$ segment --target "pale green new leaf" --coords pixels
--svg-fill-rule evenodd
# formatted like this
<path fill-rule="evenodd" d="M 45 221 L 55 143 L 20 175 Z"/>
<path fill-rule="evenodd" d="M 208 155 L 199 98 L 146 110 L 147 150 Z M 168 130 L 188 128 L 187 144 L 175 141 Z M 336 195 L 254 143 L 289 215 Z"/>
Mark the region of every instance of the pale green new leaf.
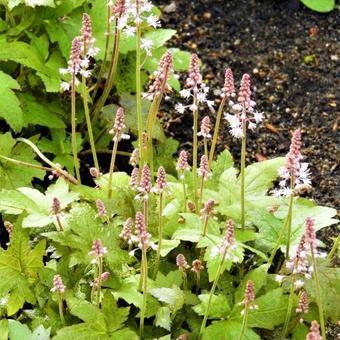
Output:
<path fill-rule="evenodd" d="M 212 297 L 211 304 L 209 310 L 209 318 L 212 319 L 226 318 L 229 314 L 231 308 L 227 299 L 225 295 L 221 294 L 222 295 L 213 295 Z M 197 297 L 200 299 L 201 303 L 193 307 L 193 309 L 198 315 L 203 316 L 205 313 L 207 308 L 209 297 L 210 294 L 201 294 Z"/>
<path fill-rule="evenodd" d="M 161 327 L 169 331 L 171 330 L 171 317 L 170 319 L 171 310 L 167 307 L 160 307 L 156 314 L 156 317 L 155 322 L 156 326 Z"/>

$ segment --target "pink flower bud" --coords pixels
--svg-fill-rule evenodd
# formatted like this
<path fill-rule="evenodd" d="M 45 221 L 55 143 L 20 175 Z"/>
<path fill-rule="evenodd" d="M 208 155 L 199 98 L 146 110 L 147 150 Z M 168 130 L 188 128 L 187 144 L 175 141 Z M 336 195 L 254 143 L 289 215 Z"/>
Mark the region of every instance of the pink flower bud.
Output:
<path fill-rule="evenodd" d="M 53 279 L 53 286 L 51 290 L 51 292 L 65 293 L 64 292 L 66 287 L 64 286 L 60 275 L 58 274 L 56 274 Z"/>
<path fill-rule="evenodd" d="M 91 250 L 88 254 L 91 256 L 96 257 L 102 257 L 105 253 L 106 255 L 107 251 L 106 247 L 103 247 L 102 244 L 101 240 L 97 239 L 98 240 L 94 240 L 92 246 Z"/>
<path fill-rule="evenodd" d="M 145 219 L 144 215 L 140 212 L 137 212 L 136 215 L 135 220 L 136 234 L 138 238 L 139 241 L 138 246 L 140 249 L 146 249 L 149 247 L 151 235 L 148 233 L 146 224 L 145 223 Z"/>
<path fill-rule="evenodd" d="M 323 339 L 321 335 L 320 334 L 319 326 L 318 322 L 314 320 L 311 324 L 310 331 L 307 335 L 306 338 L 306 340 L 321 340 Z"/>
<path fill-rule="evenodd" d="M 186 87 L 191 88 L 195 88 L 202 83 L 202 76 L 200 72 L 199 61 L 197 54 L 192 54 L 191 57 L 191 59 L 189 71 L 189 76 L 186 81 Z"/>
<path fill-rule="evenodd" d="M 184 255 L 180 253 L 176 257 L 176 265 L 177 265 L 179 270 L 184 271 L 189 267 L 187 263 L 186 259 Z"/>
<path fill-rule="evenodd" d="M 80 39 L 79 37 L 75 37 L 72 42 L 71 53 L 70 61 L 71 61 L 72 74 L 75 76 L 78 72 L 79 70 L 81 47 Z"/>
<path fill-rule="evenodd" d="M 220 247 L 220 254 L 224 254 L 227 249 L 233 250 L 232 249 L 235 244 L 234 231 L 234 223 L 232 220 L 228 220 L 226 223 L 225 235 L 224 236 L 222 243 Z"/>
<path fill-rule="evenodd" d="M 116 0 L 114 8 L 114 13 L 117 19 L 118 18 L 119 18 L 125 14 L 126 8 L 125 0 Z"/>
<path fill-rule="evenodd" d="M 208 200 L 205 204 L 203 208 L 200 212 L 201 212 L 201 216 L 202 218 L 207 217 L 209 217 L 213 215 L 214 211 L 215 201 L 212 199 L 208 199 Z"/>
<path fill-rule="evenodd" d="M 255 299 L 254 286 L 254 284 L 252 280 L 248 280 L 246 286 L 244 300 L 244 305 L 250 307 L 248 306 L 252 305 Z"/>
<path fill-rule="evenodd" d="M 132 190 L 137 190 L 138 185 L 139 181 L 139 169 L 137 168 L 133 168 L 130 179 L 130 183 L 129 184 Z"/>
<path fill-rule="evenodd" d="M 309 308 L 308 297 L 307 292 L 304 290 L 302 290 L 298 305 L 296 309 L 296 313 L 302 313 L 307 314 L 309 312 Z"/>
<path fill-rule="evenodd" d="M 116 113 L 115 121 L 113 129 L 115 132 L 115 134 L 116 136 L 122 132 L 122 131 L 125 127 L 125 118 L 124 109 L 121 107 L 119 107 Z"/>
<path fill-rule="evenodd" d="M 201 261 L 199 259 L 195 259 L 192 263 L 192 266 L 191 271 L 195 272 L 197 274 L 201 272 L 204 268 Z"/>
<path fill-rule="evenodd" d="M 149 167 L 146 163 L 143 168 L 141 177 L 140 186 L 140 190 L 144 195 L 144 199 L 148 199 L 148 195 L 151 191 L 152 187 L 150 169 Z"/>
<path fill-rule="evenodd" d="M 156 184 L 157 182 L 157 187 L 159 191 L 165 191 L 163 190 L 167 188 L 167 186 L 166 173 L 164 167 L 160 166 L 158 170 Z"/>
<path fill-rule="evenodd" d="M 4 221 L 3 223 L 5 228 L 8 233 L 9 237 L 11 237 L 13 230 L 14 227 L 12 223 L 8 221 Z"/>
<path fill-rule="evenodd" d="M 189 169 L 188 160 L 187 152 L 183 150 L 180 153 L 176 169 L 182 171 L 188 170 Z"/>
<path fill-rule="evenodd" d="M 55 215 L 59 215 L 61 212 L 61 205 L 60 201 L 57 197 L 53 197 L 52 201 L 51 212 Z"/>
<path fill-rule="evenodd" d="M 96 168 L 95 167 L 91 167 L 89 170 L 91 176 L 95 178 L 97 178 L 101 175 L 100 174 Z"/>
<path fill-rule="evenodd" d="M 313 253 L 315 254 L 317 251 L 317 244 L 316 237 L 314 229 L 314 221 L 312 218 L 308 217 L 307 217 L 305 223 L 305 241 L 306 245 L 308 245 Z"/>
<path fill-rule="evenodd" d="M 86 13 L 84 13 L 82 19 L 82 26 L 81 31 L 83 40 L 85 44 L 88 44 L 90 41 L 92 37 L 92 26 L 91 17 Z"/>
<path fill-rule="evenodd" d="M 209 163 L 208 158 L 206 155 L 202 155 L 200 162 L 200 166 L 198 170 L 198 175 L 204 179 L 205 180 L 207 180 L 211 175 L 211 173 L 209 169 Z"/>
<path fill-rule="evenodd" d="M 238 95 L 238 102 L 243 106 L 245 110 L 248 110 L 251 106 L 251 102 L 250 98 L 251 96 L 250 81 L 250 77 L 248 74 L 244 74 L 242 77 L 241 83 Z"/>
<path fill-rule="evenodd" d="M 96 200 L 96 205 L 99 216 L 105 216 L 107 215 L 107 211 L 105 205 L 103 201 L 99 199 Z"/>
<path fill-rule="evenodd" d="M 137 148 L 135 149 L 134 149 L 131 155 L 129 163 L 134 167 L 138 166 L 140 158 L 140 156 L 139 149 Z"/>
<path fill-rule="evenodd" d="M 223 95 L 229 98 L 230 97 L 234 96 L 235 92 L 234 84 L 234 80 L 232 70 L 229 68 L 227 68 L 225 74 L 225 79 L 224 86 L 222 90 L 223 91 Z"/>
<path fill-rule="evenodd" d="M 198 135 L 199 135 L 205 138 L 211 138 L 210 132 L 211 128 L 210 120 L 209 116 L 205 116 L 202 121 L 201 124 L 200 131 Z"/>
<path fill-rule="evenodd" d="M 121 232 L 119 236 L 123 239 L 123 240 L 128 242 L 130 240 L 132 233 L 133 224 L 133 220 L 131 217 L 127 219 L 123 226 L 122 232 Z"/>

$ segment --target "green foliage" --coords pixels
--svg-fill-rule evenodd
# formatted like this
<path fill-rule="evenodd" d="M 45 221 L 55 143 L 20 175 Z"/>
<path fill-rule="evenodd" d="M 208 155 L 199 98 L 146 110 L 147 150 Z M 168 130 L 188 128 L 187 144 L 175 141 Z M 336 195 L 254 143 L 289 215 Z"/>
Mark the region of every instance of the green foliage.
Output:
<path fill-rule="evenodd" d="M 307 7 L 314 11 L 324 13 L 332 11 L 335 7 L 335 0 L 301 0 L 302 3 Z"/>

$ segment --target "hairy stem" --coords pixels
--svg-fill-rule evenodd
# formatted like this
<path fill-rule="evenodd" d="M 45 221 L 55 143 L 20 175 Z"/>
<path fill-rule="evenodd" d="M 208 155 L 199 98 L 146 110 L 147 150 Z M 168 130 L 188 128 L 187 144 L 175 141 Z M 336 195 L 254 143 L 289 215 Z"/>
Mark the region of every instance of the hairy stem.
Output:
<path fill-rule="evenodd" d="M 59 293 L 58 296 L 58 300 L 59 314 L 61 321 L 61 322 L 63 326 L 65 325 L 65 321 L 63 313 L 63 299 L 61 293 Z"/>
<path fill-rule="evenodd" d="M 108 51 L 110 42 L 111 34 L 110 35 L 111 25 L 110 19 L 111 13 L 111 6 L 107 5 L 106 31 L 105 46 L 104 55 L 100 69 L 97 77 L 97 81 L 93 91 L 93 96 L 92 94 L 93 101 L 95 98 L 99 87 L 100 81 L 104 73 L 105 66 L 107 61 Z"/>
<path fill-rule="evenodd" d="M 311 245 L 311 250 L 313 266 L 313 271 L 315 283 L 316 293 L 316 298 L 318 307 L 319 315 L 320 326 L 323 339 L 326 340 L 326 335 L 325 324 L 323 308 L 321 293 L 320 283 L 317 270 L 316 261 L 315 257 L 314 250 Z"/>
<path fill-rule="evenodd" d="M 138 132 L 138 142 L 140 153 L 140 168 L 144 167 L 145 158 L 143 146 L 143 123 L 141 99 L 142 95 L 141 90 L 141 26 L 139 21 L 140 17 L 140 1 L 136 0 L 136 17 L 137 21 L 136 28 L 136 110 L 137 114 Z"/>
<path fill-rule="evenodd" d="M 162 245 L 163 227 L 163 192 L 160 192 L 159 205 L 159 226 L 158 231 L 159 237 L 158 242 L 157 253 L 155 262 L 154 275 L 154 279 L 156 279 L 158 271 L 160 259 L 160 255 Z"/>
<path fill-rule="evenodd" d="M 292 306 L 293 306 L 294 292 L 295 276 L 296 275 L 292 274 L 291 279 L 291 286 L 290 290 L 288 303 L 286 315 L 283 330 L 281 339 L 282 338 L 283 340 L 286 336 L 288 332 L 288 330 L 289 322 L 291 318 Z"/>
<path fill-rule="evenodd" d="M 71 133 L 72 147 L 73 161 L 77 180 L 81 183 L 80 172 L 80 167 L 79 163 L 77 147 L 76 126 L 76 97 L 75 80 L 75 76 L 73 73 L 72 77 L 71 102 Z"/>
<path fill-rule="evenodd" d="M 219 133 L 220 123 L 223 111 L 227 97 L 225 96 L 224 96 L 221 102 L 217 113 L 212 142 L 210 150 L 209 159 L 209 167 L 210 169 L 214 158 L 214 156 L 215 150 Z"/>
<path fill-rule="evenodd" d="M 289 207 L 287 219 L 287 239 L 286 252 L 285 256 L 287 260 L 289 257 L 290 247 L 291 239 L 292 219 L 293 215 L 292 213 L 294 198 L 294 184 L 295 180 L 293 174 L 291 177 L 291 183 L 290 187 L 291 191 L 290 196 Z"/>
<path fill-rule="evenodd" d="M 111 199 L 112 197 L 113 190 L 112 189 L 112 183 L 114 168 L 117 151 L 118 146 L 119 134 L 117 134 L 114 138 L 114 142 L 112 152 L 110 166 L 109 172 L 108 189 L 108 198 Z"/>
<path fill-rule="evenodd" d="M 15 140 L 23 142 L 31 147 L 39 157 L 49 165 L 61 176 L 68 180 L 72 183 L 75 184 L 79 184 L 79 182 L 75 178 L 65 171 L 59 167 L 51 161 L 45 156 L 43 154 L 34 143 L 33 144 L 30 140 L 20 137 Z"/>
<path fill-rule="evenodd" d="M 147 282 L 148 272 L 147 261 L 146 250 L 144 247 L 142 250 L 142 272 L 143 270 L 142 277 L 142 287 L 143 299 L 141 311 L 140 326 L 140 336 L 143 340 L 144 328 L 144 321 L 146 312 L 147 292 Z"/>
<path fill-rule="evenodd" d="M 183 188 L 184 204 L 184 212 L 186 212 L 187 206 L 187 196 L 186 185 L 183 171 L 180 176 L 181 176 L 182 180 L 181 178 Z"/>
<path fill-rule="evenodd" d="M 14 159 L 1 155 L 0 154 L 0 158 L 15 164 L 25 166 L 32 168 L 41 170 L 46 171 L 52 171 L 55 169 L 48 167 L 41 166 L 39 165 L 33 164 L 26 162 Z"/>
<path fill-rule="evenodd" d="M 93 121 L 97 120 L 98 116 L 100 113 L 111 91 L 113 84 L 118 62 L 119 56 L 119 49 L 120 31 L 118 28 L 118 21 L 116 18 L 115 27 L 114 42 L 113 46 L 112 57 L 110 64 L 108 77 L 105 83 L 103 94 L 101 96 L 98 100 L 95 106 L 92 119 L 93 119 Z"/>
<path fill-rule="evenodd" d="M 99 164 L 98 162 L 96 148 L 94 140 L 92 127 L 89 109 L 88 104 L 88 91 L 86 85 L 86 78 L 82 76 L 82 94 L 84 110 L 87 127 L 88 131 L 90 146 L 95 167 L 99 174 Z"/>
<path fill-rule="evenodd" d="M 97 295 L 97 305 L 100 306 L 101 302 L 101 288 L 102 278 L 103 266 L 102 257 L 99 257 L 98 260 L 98 278 Z"/>
<path fill-rule="evenodd" d="M 248 315 L 249 311 L 247 306 L 245 306 L 243 318 L 241 332 L 239 339 L 239 340 L 243 340 L 245 334 L 246 328 L 247 330 Z"/>
<path fill-rule="evenodd" d="M 247 140 L 245 139 L 247 138 L 246 133 L 246 122 L 243 118 L 242 123 L 242 129 L 243 133 L 241 151 L 241 228 L 244 229 L 245 227 L 245 169 L 246 149 L 246 144 Z"/>
<path fill-rule="evenodd" d="M 208 158 L 208 149 L 207 138 L 204 137 L 203 141 L 204 145 L 204 153 Z"/>
<path fill-rule="evenodd" d="M 198 142 L 197 138 L 198 128 L 198 111 L 196 108 L 193 112 L 193 153 L 192 158 L 193 156 L 192 179 L 193 188 L 194 200 L 195 206 L 198 207 L 198 201 L 197 192 L 197 167 L 198 147 Z M 194 94 L 194 101 L 193 106 L 197 106 L 197 101 L 196 94 Z M 197 211 L 200 211 L 199 210 L 197 207 Z"/>

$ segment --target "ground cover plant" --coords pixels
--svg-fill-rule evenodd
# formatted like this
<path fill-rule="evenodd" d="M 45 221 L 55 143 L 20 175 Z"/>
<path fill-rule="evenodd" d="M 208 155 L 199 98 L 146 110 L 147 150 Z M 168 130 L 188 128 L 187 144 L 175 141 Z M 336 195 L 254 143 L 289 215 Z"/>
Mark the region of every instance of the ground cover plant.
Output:
<path fill-rule="evenodd" d="M 326 339 L 326 324 L 339 320 L 339 307 L 334 303 L 339 295 L 339 270 L 333 265 L 340 245 L 338 237 L 328 255 L 314 234 L 317 230 L 337 223 L 335 210 L 302 197 L 312 184 L 307 160 L 302 154 L 303 134 L 299 127 L 292 133 L 290 148 L 284 156 L 246 165 L 247 137 L 266 117 L 256 106 L 256 96 L 248 73 L 235 82 L 232 71 L 227 65 L 220 103 L 216 107 L 213 92 L 203 80 L 198 56 L 161 46 L 176 32 L 159 28 L 158 10 L 147 1 L 74 1 L 55 4 L 51 1 L 9 1 L 4 3 L 0 57 L 4 62 L 1 66 L 2 116 L 9 126 L 2 126 L 0 154 L 1 180 L 0 210 L 6 234 L 0 254 L 1 339 L 68 339 L 72 337 L 87 339 L 212 339 L 216 338 L 229 339 Z M 157 117 L 160 106 L 164 101 L 174 101 L 179 114 L 189 113 L 192 120 L 192 150 L 178 150 L 176 140 L 166 138 Z M 221 128 L 228 129 L 242 150 L 240 159 L 235 162 L 228 149 L 216 155 L 216 145 Z M 101 156 L 101 149 L 109 153 L 109 160 Z M 213 127 L 207 112 L 216 116 Z"/>

